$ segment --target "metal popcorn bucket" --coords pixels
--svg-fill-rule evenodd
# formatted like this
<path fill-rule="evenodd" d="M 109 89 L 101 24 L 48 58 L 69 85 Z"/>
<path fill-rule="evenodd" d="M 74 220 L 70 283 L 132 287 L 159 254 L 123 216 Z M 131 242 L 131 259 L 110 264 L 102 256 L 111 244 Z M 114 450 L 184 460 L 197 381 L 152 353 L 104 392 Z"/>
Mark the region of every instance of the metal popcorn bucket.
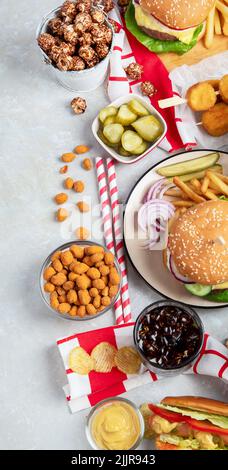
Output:
<path fill-rule="evenodd" d="M 96 65 L 94 67 L 79 71 L 62 71 L 52 64 L 51 60 L 43 50 L 39 48 L 42 54 L 44 60 L 51 68 L 52 72 L 59 83 L 65 88 L 71 91 L 78 92 L 87 92 L 92 91 L 99 87 L 103 83 L 105 79 L 107 74 L 112 46 L 113 38 L 108 55 Z M 47 32 L 48 28 L 48 23 L 50 19 L 54 18 L 59 11 L 60 7 L 54 9 L 43 18 L 37 29 L 36 38 L 41 34 Z M 106 19 L 106 25 L 112 30 L 113 36 L 114 33 L 112 25 Z"/>

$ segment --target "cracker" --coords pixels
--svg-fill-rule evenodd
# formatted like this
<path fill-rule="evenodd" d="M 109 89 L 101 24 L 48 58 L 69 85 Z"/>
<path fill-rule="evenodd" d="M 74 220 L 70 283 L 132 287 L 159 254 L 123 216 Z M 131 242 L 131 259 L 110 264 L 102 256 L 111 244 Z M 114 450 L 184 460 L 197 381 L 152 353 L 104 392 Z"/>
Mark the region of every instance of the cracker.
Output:
<path fill-rule="evenodd" d="M 142 362 L 139 355 L 136 350 L 132 347 L 123 347 L 118 350 L 118 351 L 115 357 L 115 364 L 117 368 L 121 371 L 126 374 L 137 374 L 139 371 Z"/>
<path fill-rule="evenodd" d="M 75 347 L 70 351 L 69 358 L 69 365 L 73 372 L 75 372 L 81 375 L 85 375 L 89 374 L 94 367 L 93 360 L 91 357 L 83 348 L 79 347 Z"/>
<path fill-rule="evenodd" d="M 91 356 L 94 362 L 94 369 L 95 371 L 105 373 L 110 372 L 115 365 L 115 361 L 114 361 L 116 353 L 117 353 L 116 348 L 109 343 L 107 342 L 102 342 L 95 346 L 91 353 Z"/>

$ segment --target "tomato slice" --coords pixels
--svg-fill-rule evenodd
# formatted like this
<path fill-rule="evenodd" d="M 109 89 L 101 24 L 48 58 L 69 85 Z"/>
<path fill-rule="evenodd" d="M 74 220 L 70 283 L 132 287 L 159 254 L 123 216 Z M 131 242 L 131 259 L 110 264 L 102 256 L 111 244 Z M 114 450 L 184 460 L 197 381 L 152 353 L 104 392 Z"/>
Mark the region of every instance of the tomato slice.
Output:
<path fill-rule="evenodd" d="M 181 415 L 182 414 L 170 411 L 169 411 L 163 408 L 159 408 L 158 406 L 152 404 L 148 404 L 149 409 L 154 413 L 170 422 L 187 423 L 192 429 L 200 431 L 206 432 L 223 436 L 228 436 L 228 429 L 223 429 L 216 426 L 206 421 L 199 421 L 189 417 Z"/>
<path fill-rule="evenodd" d="M 162 408 L 157 407 L 157 406 L 152 404 L 148 404 L 149 409 L 159 416 L 171 422 L 184 422 L 186 421 L 184 417 L 180 414 L 175 412 L 169 411 Z"/>
<path fill-rule="evenodd" d="M 208 422 L 203 421 L 199 421 L 192 418 L 187 418 L 186 416 L 185 420 L 190 426 L 191 427 L 196 430 L 206 432 L 213 434 L 224 435 L 228 436 L 228 429 L 223 429 L 216 426 Z"/>

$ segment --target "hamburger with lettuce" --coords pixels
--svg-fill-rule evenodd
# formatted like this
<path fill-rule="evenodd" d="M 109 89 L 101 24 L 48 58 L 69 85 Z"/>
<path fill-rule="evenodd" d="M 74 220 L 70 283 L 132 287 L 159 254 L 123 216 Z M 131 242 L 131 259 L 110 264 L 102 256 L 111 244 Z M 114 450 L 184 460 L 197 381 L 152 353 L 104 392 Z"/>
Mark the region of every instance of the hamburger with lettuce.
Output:
<path fill-rule="evenodd" d="M 228 303 L 228 200 L 218 199 L 201 203 L 191 207 L 174 222 L 170 229 L 168 238 L 167 247 L 163 252 L 163 260 L 165 265 L 176 279 L 178 281 L 184 284 L 185 288 L 193 295 L 205 298 L 210 301 Z"/>
<path fill-rule="evenodd" d="M 210 11 L 215 4 L 215 0 L 188 0 L 188 2 L 181 0 L 131 0 L 127 11 L 125 17 L 127 29 L 148 49 L 157 53 L 168 52 L 173 52 L 182 54 L 190 50 L 202 36 L 205 30 L 205 21 Z"/>

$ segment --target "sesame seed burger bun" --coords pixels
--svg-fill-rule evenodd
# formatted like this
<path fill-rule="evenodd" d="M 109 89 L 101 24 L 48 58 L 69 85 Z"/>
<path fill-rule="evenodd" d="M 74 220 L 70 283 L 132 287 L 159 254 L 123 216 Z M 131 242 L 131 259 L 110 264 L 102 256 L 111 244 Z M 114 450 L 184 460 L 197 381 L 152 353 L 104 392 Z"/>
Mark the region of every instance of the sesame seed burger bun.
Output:
<path fill-rule="evenodd" d="M 168 247 L 176 267 L 181 275 L 185 276 L 193 282 L 205 285 L 214 285 L 226 282 L 228 281 L 228 202 L 221 200 L 213 201 L 198 204 L 190 208 L 181 216 L 174 223 L 169 234 Z"/>
<path fill-rule="evenodd" d="M 191 409 L 195 411 L 200 411 L 212 414 L 228 417 L 228 403 L 223 402 L 207 398 L 202 397 L 186 396 L 179 396 L 175 397 L 166 397 L 160 402 L 165 405 L 182 408 Z"/>
<path fill-rule="evenodd" d="M 162 23 L 171 28 L 178 29 L 184 29 L 196 26 L 204 22 L 215 3 L 215 0 L 189 0 L 186 2 L 182 0 L 140 0 L 140 6 L 148 13 L 154 16 L 158 20 Z"/>

